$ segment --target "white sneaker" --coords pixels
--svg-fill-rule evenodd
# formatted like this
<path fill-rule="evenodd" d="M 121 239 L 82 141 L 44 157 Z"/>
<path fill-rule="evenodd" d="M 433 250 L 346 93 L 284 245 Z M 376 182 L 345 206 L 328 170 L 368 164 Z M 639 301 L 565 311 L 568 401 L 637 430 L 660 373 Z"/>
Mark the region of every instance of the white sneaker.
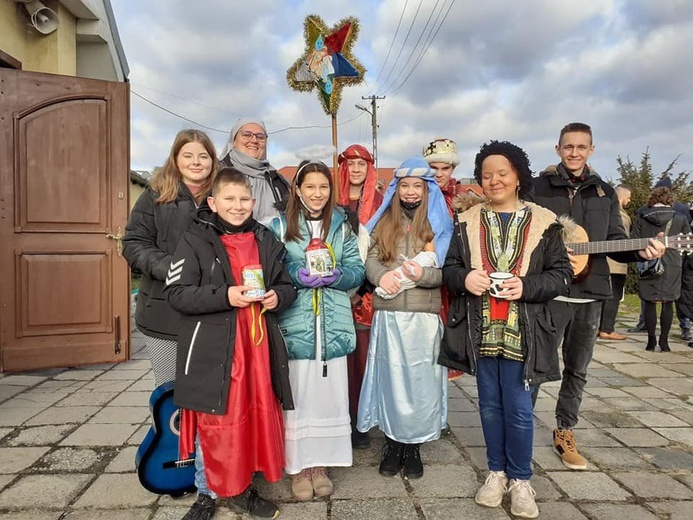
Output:
<path fill-rule="evenodd" d="M 507 492 L 508 477 L 504 471 L 490 471 L 485 483 L 480 487 L 475 497 L 475 502 L 480 505 L 488 507 L 497 507 L 501 504 L 503 496 Z"/>
<path fill-rule="evenodd" d="M 514 516 L 524 518 L 538 518 L 539 512 L 535 499 L 536 493 L 530 484 L 529 480 L 522 480 L 512 479 L 508 488 L 511 500 L 511 512 Z"/>

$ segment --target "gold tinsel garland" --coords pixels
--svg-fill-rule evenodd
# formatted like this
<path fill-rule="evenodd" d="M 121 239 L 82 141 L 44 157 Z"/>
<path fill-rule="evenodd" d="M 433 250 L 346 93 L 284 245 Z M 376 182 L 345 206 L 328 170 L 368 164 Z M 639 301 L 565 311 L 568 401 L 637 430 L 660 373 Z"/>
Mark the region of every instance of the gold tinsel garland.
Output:
<path fill-rule="evenodd" d="M 341 91 L 343 86 L 357 85 L 363 81 L 366 68 L 352 55 L 352 48 L 358 36 L 360 29 L 358 19 L 352 16 L 341 19 L 333 28 L 329 29 L 321 18 L 317 15 L 312 14 L 307 16 L 304 22 L 304 38 L 306 42 L 306 49 L 303 55 L 288 69 L 286 77 L 288 86 L 294 90 L 302 92 L 309 92 L 318 87 L 318 96 L 324 111 L 328 115 L 336 115 L 341 101 Z M 316 26 L 322 35 L 326 36 L 335 32 L 346 24 L 351 24 L 350 29 L 340 53 L 354 68 L 360 74 L 356 76 L 333 77 L 333 89 L 330 97 L 329 106 L 315 81 L 297 81 L 295 77 L 298 70 L 307 60 L 309 54 L 314 47 L 310 37 L 310 23 Z"/>

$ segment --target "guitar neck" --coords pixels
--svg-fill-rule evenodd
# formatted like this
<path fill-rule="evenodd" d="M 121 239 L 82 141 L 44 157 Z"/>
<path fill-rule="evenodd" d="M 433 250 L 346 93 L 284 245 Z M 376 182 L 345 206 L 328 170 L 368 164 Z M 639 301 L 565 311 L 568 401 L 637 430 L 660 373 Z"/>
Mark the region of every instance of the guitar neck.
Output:
<path fill-rule="evenodd" d="M 645 249 L 649 244 L 651 238 L 655 238 L 667 246 L 667 241 L 668 237 L 661 238 L 657 237 L 652 237 L 648 238 L 642 238 L 605 241 L 566 243 L 566 247 L 573 249 L 573 254 L 576 255 L 602 254 L 616 252 L 636 251 Z"/>

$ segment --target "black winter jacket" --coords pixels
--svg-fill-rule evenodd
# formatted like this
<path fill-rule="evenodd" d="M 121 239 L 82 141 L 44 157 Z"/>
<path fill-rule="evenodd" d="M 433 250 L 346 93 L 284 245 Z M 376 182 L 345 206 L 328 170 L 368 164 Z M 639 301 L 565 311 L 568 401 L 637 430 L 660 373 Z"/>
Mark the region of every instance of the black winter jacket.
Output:
<path fill-rule="evenodd" d="M 572 277 L 572 271 L 561 234 L 562 228 L 556 221 L 555 215 L 545 209 L 532 205 L 532 221 L 525 249 L 520 276 L 523 283 L 523 293 L 519 303 L 519 314 L 521 338 L 524 360 L 524 379 L 527 386 L 560 379 L 558 352 L 559 338 L 551 316 L 549 301 L 566 291 Z M 478 218 L 468 218 L 469 212 L 475 211 L 475 207 L 457 217 L 456 226 L 443 268 L 443 280 L 451 295 L 451 302 L 438 361 L 442 365 L 474 375 L 481 344 L 482 318 L 482 297 L 466 292 L 465 280 L 470 271 L 480 267 L 480 251 L 478 243 L 470 247 L 469 235 L 479 237 Z"/>
<path fill-rule="evenodd" d="M 215 224 L 211 213 L 201 207 L 200 218 L 181 240 L 173 258 L 166 292 L 170 305 L 180 313 L 174 404 L 195 411 L 221 415 L 225 413 L 228 399 L 235 345 L 236 309 L 230 305 L 227 296 L 228 287 L 241 284 L 233 278 L 228 256 L 219 236 L 222 232 Z M 270 367 L 273 390 L 285 409 L 294 409 L 289 379 L 287 349 L 278 326 L 277 315 L 292 304 L 297 293 L 288 274 L 283 270 L 284 245 L 265 227 L 256 223 L 254 228 L 266 289 L 276 291 L 279 301 L 278 308 L 265 313 L 270 351 Z"/>
<path fill-rule="evenodd" d="M 553 211 L 558 216 L 567 215 L 585 229 L 590 241 L 620 240 L 628 238 L 620 214 L 618 198 L 613 188 L 586 167 L 586 179 L 576 187 L 561 173 L 563 168 L 552 166 L 541 172 L 540 176 L 532 179 L 532 188 L 525 198 Z M 590 258 L 587 275 L 577 279 L 569 286 L 569 297 L 605 300 L 611 298 L 610 271 L 604 254 L 592 254 Z M 609 257 L 618 262 L 627 263 L 642 259 L 636 251 L 628 252 L 608 253 Z"/>
<path fill-rule="evenodd" d="M 176 326 L 178 321 L 178 313 L 170 307 L 163 292 L 168 268 L 179 241 L 192 224 L 196 214 L 196 206 L 194 198 L 184 183 L 180 182 L 178 198 L 172 202 L 160 204 L 155 202 L 160 194 L 148 187 L 136 202 L 129 217 L 123 242 L 123 255 L 134 272 L 140 272 L 142 276 L 137 301 L 135 318 L 137 327 L 143 334 L 167 340 L 177 340 Z"/>
<path fill-rule="evenodd" d="M 678 300 L 681 294 L 682 258 L 678 252 L 668 248 L 662 258 L 664 266 L 664 273 L 659 277 L 638 281 L 640 298 L 645 301 L 665 301 L 669 302 Z M 655 237 L 659 232 L 665 232 L 667 224 L 671 221 L 671 226 L 666 232 L 669 237 L 681 233 L 690 233 L 691 229 L 685 217 L 670 206 L 655 206 L 638 209 L 631 236 L 635 238 Z"/>

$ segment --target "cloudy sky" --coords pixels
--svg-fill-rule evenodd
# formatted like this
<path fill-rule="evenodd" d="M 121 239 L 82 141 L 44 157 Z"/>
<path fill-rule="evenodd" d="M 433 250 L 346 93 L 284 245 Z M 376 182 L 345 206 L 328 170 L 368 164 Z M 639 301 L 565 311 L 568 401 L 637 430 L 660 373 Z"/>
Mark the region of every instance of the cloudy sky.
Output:
<path fill-rule="evenodd" d="M 354 142 L 372 146 L 371 116 L 353 105 L 371 106 L 361 96 L 378 95 L 378 146 L 380 166 L 395 166 L 421 151 L 421 146 L 436 137 L 450 137 L 458 142 L 462 162 L 455 175 L 471 176 L 474 155 L 482 143 L 492 139 L 509 140 L 526 148 L 536 172 L 557 160 L 553 149 L 560 129 L 566 122 L 581 121 L 593 126 L 596 149 L 590 164 L 605 177 L 614 177 L 618 155 L 638 161 L 648 147 L 656 174 L 680 154 L 676 171 L 693 171 L 693 68 L 689 57 L 693 44 L 693 3 L 689 0 L 583 0 L 576 2 L 549 0 L 329 0 L 256 0 L 239 2 L 224 0 L 112 0 L 118 28 L 131 71 L 131 167 L 147 170 L 164 162 L 176 131 L 192 126 L 208 131 L 220 151 L 234 122 L 240 115 L 263 118 L 270 134 L 269 159 L 277 168 L 298 163 L 297 153 L 314 145 L 331 145 L 330 121 L 321 109 L 316 93 L 295 92 L 286 85 L 285 72 L 304 51 L 303 23 L 307 14 L 318 14 L 330 28 L 347 15 L 360 19 L 361 31 L 353 52 L 367 70 L 363 84 L 343 89 L 339 118 L 339 150 Z"/>

